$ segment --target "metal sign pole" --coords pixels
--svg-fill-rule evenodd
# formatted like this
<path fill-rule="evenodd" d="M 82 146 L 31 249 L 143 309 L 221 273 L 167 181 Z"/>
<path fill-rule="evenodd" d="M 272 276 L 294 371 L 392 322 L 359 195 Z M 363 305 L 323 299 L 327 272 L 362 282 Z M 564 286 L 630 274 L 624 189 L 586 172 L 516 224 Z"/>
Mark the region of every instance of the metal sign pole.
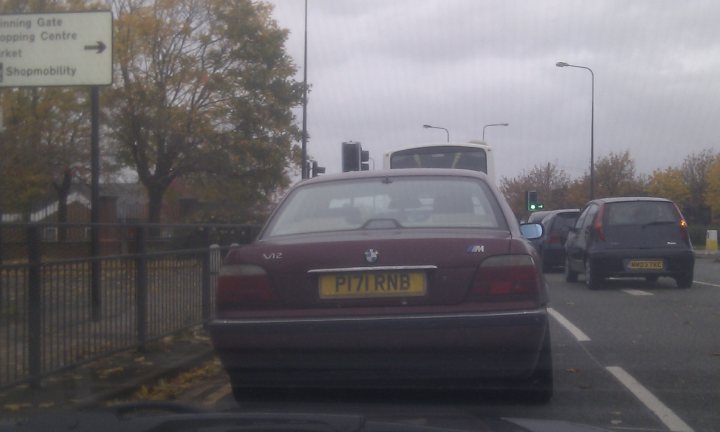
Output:
<path fill-rule="evenodd" d="M 0 14 L 0 40 L 6 41 L 17 37 L 17 44 L 10 46 L 3 44 L 4 52 L 0 62 L 0 87 L 90 86 L 91 112 L 91 242 L 90 247 L 91 259 L 90 290 L 91 318 L 98 321 L 101 316 L 100 262 L 98 258 L 100 251 L 99 164 L 99 85 L 112 85 L 112 14 L 110 10 L 98 11 L 68 12 L 52 12 L 28 14 Z M 18 33 L 19 27 L 24 30 Z"/>
<path fill-rule="evenodd" d="M 99 172 L 100 168 L 99 157 L 99 87 L 93 85 L 90 89 L 91 107 L 91 252 L 91 302 L 92 318 L 96 321 L 101 318 L 101 291 L 100 282 L 101 282 L 99 254 L 100 250 L 100 230 L 99 225 L 100 219 L 99 196 Z"/>

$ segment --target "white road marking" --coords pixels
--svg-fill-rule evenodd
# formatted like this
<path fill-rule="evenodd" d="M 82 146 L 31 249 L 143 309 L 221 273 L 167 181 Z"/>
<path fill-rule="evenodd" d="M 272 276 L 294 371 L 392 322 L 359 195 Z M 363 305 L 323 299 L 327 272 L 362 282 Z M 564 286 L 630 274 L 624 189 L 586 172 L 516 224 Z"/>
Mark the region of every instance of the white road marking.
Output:
<path fill-rule="evenodd" d="M 569 332 L 575 337 L 578 342 L 584 342 L 592 340 L 583 332 L 558 312 L 552 308 L 548 308 L 548 313 L 560 324 Z"/>
<path fill-rule="evenodd" d="M 631 431 L 650 432 L 654 431 L 659 432 L 668 432 L 663 428 L 653 428 L 641 427 L 619 426 L 614 425 L 609 427 L 612 430 L 624 430 Z"/>
<path fill-rule="evenodd" d="M 628 294 L 635 296 L 651 296 L 655 294 L 653 294 L 649 292 L 640 290 L 632 289 L 623 289 L 622 291 Z"/>
<path fill-rule="evenodd" d="M 605 368 L 645 405 L 648 409 L 652 411 L 669 430 L 676 432 L 693 432 L 693 429 L 681 419 L 670 409 L 634 378 L 623 369 L 617 366 L 609 366 Z"/>
<path fill-rule="evenodd" d="M 232 390 L 230 384 L 225 384 L 219 389 L 207 396 L 203 402 L 203 405 L 207 406 L 211 406 L 216 404 L 220 400 L 224 398 L 230 394 Z"/>
<path fill-rule="evenodd" d="M 705 285 L 709 286 L 716 287 L 720 288 L 720 284 L 716 284 L 707 282 L 705 282 L 694 280 L 693 282 L 694 284 Z"/>

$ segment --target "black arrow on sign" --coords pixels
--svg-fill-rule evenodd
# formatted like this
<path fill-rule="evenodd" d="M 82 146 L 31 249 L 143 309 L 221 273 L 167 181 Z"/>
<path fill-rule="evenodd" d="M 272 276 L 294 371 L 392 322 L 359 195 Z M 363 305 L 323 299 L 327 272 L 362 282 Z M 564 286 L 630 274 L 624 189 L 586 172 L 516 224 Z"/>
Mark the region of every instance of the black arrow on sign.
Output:
<path fill-rule="evenodd" d="M 106 46 L 103 42 L 99 41 L 97 41 L 97 45 L 87 45 L 83 48 L 86 50 L 97 50 L 97 54 L 101 53 L 105 50 Z"/>

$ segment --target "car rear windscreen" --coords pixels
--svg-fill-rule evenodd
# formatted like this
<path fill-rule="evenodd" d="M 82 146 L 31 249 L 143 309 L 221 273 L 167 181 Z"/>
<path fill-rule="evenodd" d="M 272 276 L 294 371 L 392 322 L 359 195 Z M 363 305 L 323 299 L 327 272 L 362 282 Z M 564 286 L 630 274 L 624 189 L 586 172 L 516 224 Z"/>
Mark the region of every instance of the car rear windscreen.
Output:
<path fill-rule="evenodd" d="M 394 169 L 413 168 L 443 168 L 466 169 L 487 173 L 487 156 L 485 150 L 480 148 L 457 146 L 432 146 L 401 150 L 393 153 L 390 160 L 390 168 Z"/>
<path fill-rule="evenodd" d="M 495 195 L 485 182 L 471 178 L 434 176 L 430 177 L 399 176 L 388 178 L 356 179 L 314 184 L 298 188 L 288 196 L 272 219 L 264 236 L 271 236 L 346 230 L 381 228 L 423 228 L 428 227 L 509 229 Z"/>
<path fill-rule="evenodd" d="M 642 225 L 660 223 L 674 223 L 678 221 L 678 216 L 674 206 L 671 202 L 661 201 L 630 201 L 628 202 L 618 202 L 607 205 L 606 212 L 605 224 L 609 226 L 618 225 Z"/>
<path fill-rule="evenodd" d="M 574 226 L 576 221 L 578 217 L 578 213 L 561 213 L 556 215 L 551 230 L 554 233 L 567 233 L 570 228 Z"/>

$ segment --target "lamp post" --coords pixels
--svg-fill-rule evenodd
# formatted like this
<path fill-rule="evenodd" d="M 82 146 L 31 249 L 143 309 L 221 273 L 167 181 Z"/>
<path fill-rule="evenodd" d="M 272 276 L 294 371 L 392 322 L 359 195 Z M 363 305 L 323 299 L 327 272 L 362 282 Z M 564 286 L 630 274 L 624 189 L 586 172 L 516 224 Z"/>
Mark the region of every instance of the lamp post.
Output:
<path fill-rule="evenodd" d="M 426 124 L 425 125 L 424 123 L 423 128 L 440 129 L 444 130 L 446 133 L 447 141 L 449 144 L 450 138 L 450 137 L 448 129 L 441 127 L 434 126 Z"/>
<path fill-rule="evenodd" d="M 309 178 L 307 143 L 307 0 L 305 0 L 304 19 L 304 53 L 303 76 L 303 86 L 302 109 L 302 132 L 301 155 L 302 160 L 301 165 L 301 178 L 305 179 Z"/>
<path fill-rule="evenodd" d="M 590 200 L 594 199 L 594 73 L 591 68 L 585 66 L 569 64 L 565 62 L 557 62 L 556 67 L 570 67 L 584 69 L 590 72 L 591 78 L 591 121 L 590 158 Z"/>
<path fill-rule="evenodd" d="M 509 126 L 509 123 L 497 123 L 493 124 L 488 124 L 483 127 L 483 132 L 482 137 L 483 143 L 485 140 L 485 132 L 486 128 L 496 126 L 501 126 L 505 127 Z"/>

